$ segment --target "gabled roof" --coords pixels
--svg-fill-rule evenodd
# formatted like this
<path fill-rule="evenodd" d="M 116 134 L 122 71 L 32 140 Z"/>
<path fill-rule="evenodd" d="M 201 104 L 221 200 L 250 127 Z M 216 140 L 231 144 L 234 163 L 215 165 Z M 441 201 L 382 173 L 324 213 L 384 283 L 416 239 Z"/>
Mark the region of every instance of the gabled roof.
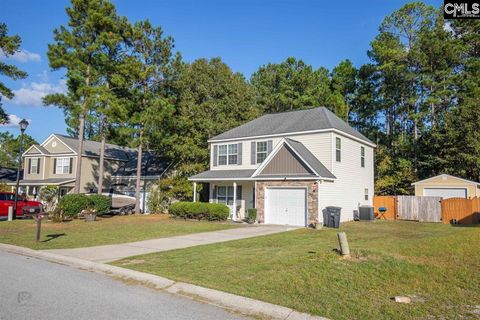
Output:
<path fill-rule="evenodd" d="M 290 139 L 286 139 L 284 138 L 272 151 L 257 169 L 222 170 L 209 170 L 187 178 L 192 181 L 220 181 L 247 180 L 290 179 L 294 180 L 305 179 L 317 179 L 333 180 L 337 178 L 300 142 Z M 261 175 L 262 171 L 269 162 L 274 158 L 277 153 L 284 145 L 288 146 L 305 166 L 309 168 L 309 172 L 302 174 L 287 174 L 287 175 L 279 173 L 274 175 Z"/>
<path fill-rule="evenodd" d="M 447 174 L 442 174 L 422 180 L 412 183 L 412 185 L 416 185 L 417 184 L 434 180 L 441 177 L 446 177 L 454 179 L 465 182 L 471 184 L 480 185 L 480 183 L 478 182 L 465 179 Z"/>
<path fill-rule="evenodd" d="M 234 139 L 253 137 L 258 137 L 296 133 L 315 131 L 324 131 L 331 130 L 340 132 L 362 141 L 370 145 L 375 146 L 375 144 L 359 132 L 354 129 L 341 119 L 325 107 L 317 107 L 317 108 L 264 115 L 256 119 L 214 137 L 209 140 L 211 142 Z"/>
<path fill-rule="evenodd" d="M 275 148 L 267 157 L 261 165 L 257 168 L 252 176 L 254 178 L 260 175 L 262 171 L 268 164 L 276 155 L 279 150 L 286 144 L 299 158 L 314 174 L 314 177 L 332 180 L 337 178 L 300 142 L 289 138 L 285 138 L 280 141 Z"/>
<path fill-rule="evenodd" d="M 47 154 L 49 153 L 45 148 L 40 145 L 36 144 L 32 144 L 23 154 L 23 155 L 32 154 L 32 155 L 37 154 Z M 31 153 L 29 153 L 31 149 L 32 150 L 35 149 L 36 149 L 37 152 Z"/>
<path fill-rule="evenodd" d="M 295 140 L 288 138 L 284 139 L 290 147 L 296 151 L 299 156 L 321 177 L 324 178 L 337 179 L 309 150 L 301 143 Z"/>
<path fill-rule="evenodd" d="M 69 154 L 71 153 L 76 155 L 76 150 L 77 152 L 79 140 L 76 138 L 60 134 L 52 134 L 40 145 L 33 145 L 23 153 L 23 156 L 33 156 L 36 154 L 26 154 L 33 148 L 37 149 L 41 154 L 48 155 L 55 155 L 55 153 L 52 153 L 42 146 L 43 145 L 48 142 L 54 137 L 55 137 L 72 151 L 67 153 Z M 131 159 L 136 157 L 136 150 L 129 148 L 107 143 L 105 146 L 105 158 L 110 159 L 125 161 L 129 161 Z M 83 156 L 90 157 L 100 157 L 100 151 L 101 143 L 96 141 L 88 140 L 84 140 L 83 149 Z"/>

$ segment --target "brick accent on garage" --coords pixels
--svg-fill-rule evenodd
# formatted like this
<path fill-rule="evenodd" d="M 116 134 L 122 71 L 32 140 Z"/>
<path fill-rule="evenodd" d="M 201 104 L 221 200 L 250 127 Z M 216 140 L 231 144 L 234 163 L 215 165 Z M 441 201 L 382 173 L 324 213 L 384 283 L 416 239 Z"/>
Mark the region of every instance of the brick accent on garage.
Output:
<path fill-rule="evenodd" d="M 265 188 L 270 187 L 307 187 L 307 200 L 308 212 L 307 219 L 308 225 L 314 225 L 318 220 L 318 186 L 317 181 L 313 180 L 287 180 L 283 181 L 256 181 L 255 188 L 256 199 L 257 219 L 260 223 L 264 223 L 265 217 L 264 218 L 265 203 L 264 199 L 265 193 Z"/>

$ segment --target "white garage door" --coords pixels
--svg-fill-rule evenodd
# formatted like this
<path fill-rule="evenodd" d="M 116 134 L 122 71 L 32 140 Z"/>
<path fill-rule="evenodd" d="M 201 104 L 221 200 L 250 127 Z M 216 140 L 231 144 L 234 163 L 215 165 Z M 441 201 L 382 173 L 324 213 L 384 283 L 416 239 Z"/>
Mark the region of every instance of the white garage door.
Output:
<path fill-rule="evenodd" d="M 466 198 L 467 196 L 467 190 L 464 188 L 424 188 L 424 196 L 439 196 L 445 198 L 443 199 L 452 198 Z"/>
<path fill-rule="evenodd" d="M 306 189 L 302 188 L 266 188 L 265 207 L 265 223 L 270 224 L 290 225 L 299 226 L 306 226 Z"/>

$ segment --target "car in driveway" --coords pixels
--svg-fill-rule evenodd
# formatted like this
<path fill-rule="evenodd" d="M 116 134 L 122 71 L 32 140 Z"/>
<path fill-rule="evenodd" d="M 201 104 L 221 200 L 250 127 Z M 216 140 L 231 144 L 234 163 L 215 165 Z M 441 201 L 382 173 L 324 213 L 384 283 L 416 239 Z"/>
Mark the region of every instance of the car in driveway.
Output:
<path fill-rule="evenodd" d="M 29 200 L 21 195 L 18 195 L 16 215 L 18 217 L 24 217 L 25 215 L 38 213 L 43 210 L 43 206 L 41 202 Z M 15 194 L 12 192 L 0 192 L 0 219 L 8 217 L 8 208 L 14 206 L 15 198 Z"/>

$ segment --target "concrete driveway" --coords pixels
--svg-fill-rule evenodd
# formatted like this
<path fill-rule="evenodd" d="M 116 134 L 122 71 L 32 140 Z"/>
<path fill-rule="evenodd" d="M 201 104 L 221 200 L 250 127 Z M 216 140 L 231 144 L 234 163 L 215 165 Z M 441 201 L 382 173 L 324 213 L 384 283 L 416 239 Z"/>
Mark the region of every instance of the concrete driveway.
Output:
<path fill-rule="evenodd" d="M 133 256 L 184 248 L 195 246 L 242 239 L 259 236 L 283 232 L 296 229 L 297 227 L 272 225 L 262 225 L 258 226 L 249 226 L 226 230 L 191 234 L 186 235 L 127 243 L 112 245 L 107 245 L 70 249 L 58 249 L 44 250 L 46 251 L 62 255 L 69 256 L 91 261 L 100 262 L 109 262 Z"/>

